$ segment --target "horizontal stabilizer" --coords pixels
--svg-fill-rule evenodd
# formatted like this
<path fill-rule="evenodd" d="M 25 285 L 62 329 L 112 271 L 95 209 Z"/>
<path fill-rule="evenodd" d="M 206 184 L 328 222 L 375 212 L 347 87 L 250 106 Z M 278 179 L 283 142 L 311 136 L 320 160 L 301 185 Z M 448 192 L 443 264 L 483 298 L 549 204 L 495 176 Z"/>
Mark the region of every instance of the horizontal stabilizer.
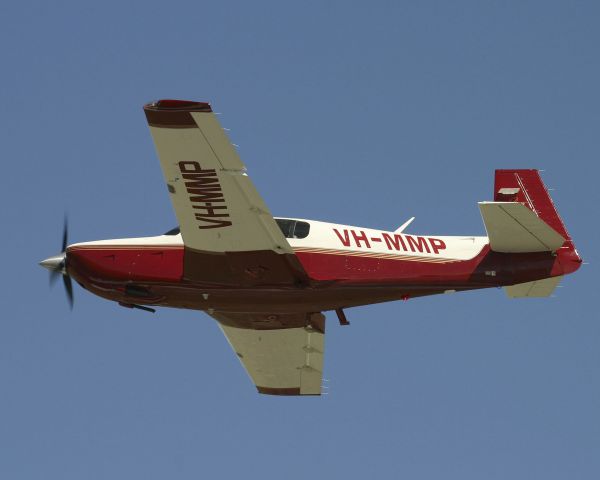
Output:
<path fill-rule="evenodd" d="M 540 218 L 531 210 L 519 202 L 479 202 L 480 211 L 488 234 L 491 250 L 506 253 L 515 253 L 555 251 L 562 246 L 566 239 Z"/>
<path fill-rule="evenodd" d="M 505 287 L 505 290 L 509 298 L 541 297 L 546 297 L 550 296 L 558 285 L 562 278 L 562 276 L 558 276 L 514 285 Z"/>

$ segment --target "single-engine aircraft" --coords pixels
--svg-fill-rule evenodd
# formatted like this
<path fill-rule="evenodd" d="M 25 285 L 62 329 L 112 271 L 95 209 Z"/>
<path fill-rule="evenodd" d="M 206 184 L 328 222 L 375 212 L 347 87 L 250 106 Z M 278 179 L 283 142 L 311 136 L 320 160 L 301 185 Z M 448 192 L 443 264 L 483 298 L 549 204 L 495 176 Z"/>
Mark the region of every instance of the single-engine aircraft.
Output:
<path fill-rule="evenodd" d="M 152 305 L 205 311 L 217 322 L 260 393 L 276 395 L 321 395 L 326 311 L 335 311 L 341 324 L 348 324 L 344 310 L 352 307 L 415 297 L 493 287 L 504 287 L 509 297 L 549 297 L 563 276 L 578 269 L 582 261 L 536 169 L 500 170 L 495 171 L 494 200 L 478 203 L 488 236 L 451 236 L 406 234 L 411 219 L 393 232 L 296 218 L 274 218 L 247 174 L 246 169 L 208 103 L 176 100 L 161 100 L 143 106 L 179 226 L 159 236 L 95 241 L 67 245 L 66 222 L 61 253 L 40 263 L 51 271 L 51 279 L 62 275 L 70 303 L 73 298 L 71 277 L 88 291 L 126 307 L 154 311 Z"/>

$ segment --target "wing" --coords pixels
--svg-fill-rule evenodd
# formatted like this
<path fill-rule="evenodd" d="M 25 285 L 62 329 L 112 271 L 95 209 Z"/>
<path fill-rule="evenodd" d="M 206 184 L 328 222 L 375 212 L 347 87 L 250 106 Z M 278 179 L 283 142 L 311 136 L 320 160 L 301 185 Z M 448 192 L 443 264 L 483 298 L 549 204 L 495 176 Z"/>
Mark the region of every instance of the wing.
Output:
<path fill-rule="evenodd" d="M 267 207 L 250 180 L 234 146 L 230 143 L 209 104 L 174 100 L 161 100 L 143 107 L 145 112 L 180 228 L 186 251 L 184 262 L 184 276 L 189 279 L 224 284 L 254 285 L 295 283 L 306 280 L 305 273 Z"/>
<path fill-rule="evenodd" d="M 260 393 L 274 395 L 320 395 L 323 369 L 325 316 L 320 313 L 276 314 L 247 314 L 214 312 L 210 314 L 218 321 L 221 329 Z M 287 328 L 277 327 L 284 324 L 293 326 Z"/>

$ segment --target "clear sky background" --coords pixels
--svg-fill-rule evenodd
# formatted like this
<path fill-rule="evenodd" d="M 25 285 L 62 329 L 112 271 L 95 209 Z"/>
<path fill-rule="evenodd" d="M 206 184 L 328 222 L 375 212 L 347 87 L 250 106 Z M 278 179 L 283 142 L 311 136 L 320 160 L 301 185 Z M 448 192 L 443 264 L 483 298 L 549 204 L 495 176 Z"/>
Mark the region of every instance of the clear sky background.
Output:
<path fill-rule="evenodd" d="M 597 311 L 600 94 L 600 6 L 594 1 L 234 2 L 102 2 L 1 2 L 0 7 L 0 129 L 2 167 L 1 210 L 3 264 L 0 331 L 0 479 L 393 478 L 428 479 L 600 479 L 600 324 Z M 392 230 L 414 214 L 413 234 L 485 234 L 476 201 L 492 199 L 494 168 L 539 168 L 587 265 L 565 280 L 553 299 L 509 300 L 501 289 L 448 295 L 348 310 L 351 327 L 342 327 L 328 314 L 325 378 L 329 378 L 329 395 L 319 398 L 278 398 L 258 395 L 215 323 L 202 312 L 161 309 L 155 315 L 124 309 L 75 287 L 75 310 L 70 313 L 60 283 L 52 291 L 38 261 L 59 251 L 63 214 L 69 212 L 72 242 L 163 233 L 176 223 L 141 106 L 159 97 L 210 101 L 240 152 L 257 187 L 275 215 L 294 216 Z"/>

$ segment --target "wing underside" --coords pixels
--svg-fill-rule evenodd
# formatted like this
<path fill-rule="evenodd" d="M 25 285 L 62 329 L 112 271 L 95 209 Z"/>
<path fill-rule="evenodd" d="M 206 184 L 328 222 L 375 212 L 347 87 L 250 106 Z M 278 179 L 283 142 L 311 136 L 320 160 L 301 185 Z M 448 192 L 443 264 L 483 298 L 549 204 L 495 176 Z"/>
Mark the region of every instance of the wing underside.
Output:
<path fill-rule="evenodd" d="M 307 313 L 276 315 L 233 314 L 215 312 L 211 315 L 217 320 L 228 341 L 256 387 L 259 393 L 274 395 L 321 395 L 324 349 L 324 316 L 320 313 Z M 271 328 L 275 323 L 282 321 L 294 327 L 288 328 Z"/>

